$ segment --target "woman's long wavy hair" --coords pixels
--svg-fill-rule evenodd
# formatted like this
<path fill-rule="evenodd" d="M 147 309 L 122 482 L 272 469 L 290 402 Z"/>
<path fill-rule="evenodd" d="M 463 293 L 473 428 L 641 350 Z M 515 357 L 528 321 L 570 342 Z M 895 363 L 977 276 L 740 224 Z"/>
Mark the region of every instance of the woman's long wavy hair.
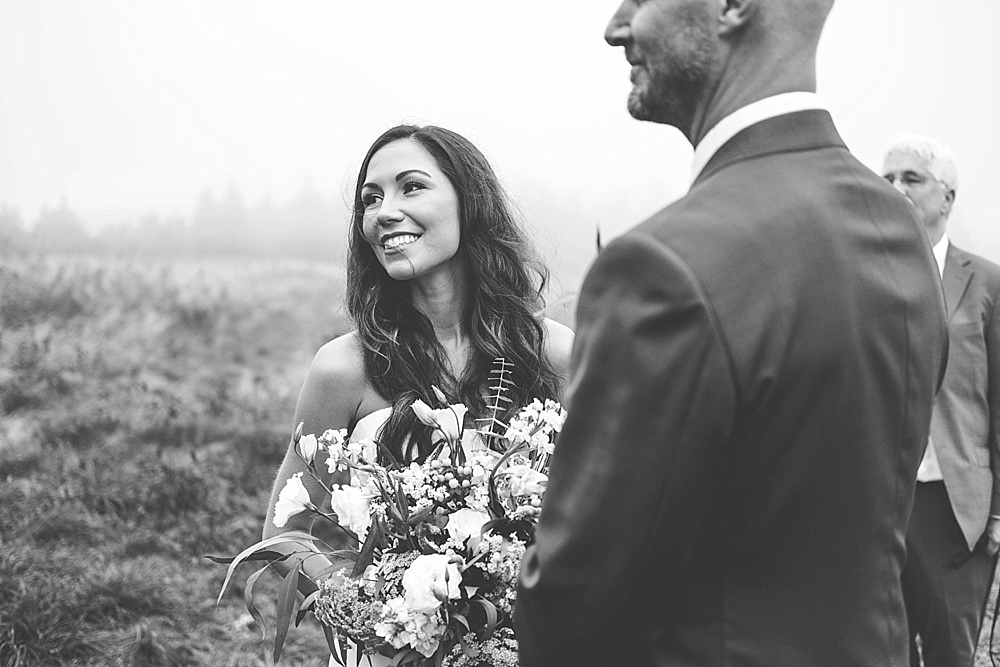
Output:
<path fill-rule="evenodd" d="M 483 417 L 495 358 L 503 357 L 512 369 L 512 385 L 507 395 L 512 400 L 500 416 L 503 421 L 533 398 L 558 398 L 559 380 L 544 352 L 545 328 L 540 315 L 547 272 L 533 254 L 521 227 L 513 216 L 504 191 L 485 156 L 465 138 L 455 132 L 435 126 L 398 125 L 383 133 L 371 146 L 361 166 L 355 190 L 347 267 L 347 306 L 362 343 L 365 373 L 373 388 L 394 407 L 379 440 L 399 463 L 412 459 L 422 460 L 431 452 L 431 431 L 417 420 L 410 406 L 417 397 L 435 406 L 431 385 L 439 386 L 452 402 L 464 402 L 473 417 Z M 361 196 L 371 158 L 383 147 L 398 140 L 415 140 L 431 154 L 458 194 L 461 251 L 465 260 L 469 299 L 464 324 L 473 347 L 466 367 L 458 378 L 449 372 L 445 350 L 435 336 L 430 321 L 412 305 L 408 283 L 390 278 L 363 233 L 364 206 Z"/>

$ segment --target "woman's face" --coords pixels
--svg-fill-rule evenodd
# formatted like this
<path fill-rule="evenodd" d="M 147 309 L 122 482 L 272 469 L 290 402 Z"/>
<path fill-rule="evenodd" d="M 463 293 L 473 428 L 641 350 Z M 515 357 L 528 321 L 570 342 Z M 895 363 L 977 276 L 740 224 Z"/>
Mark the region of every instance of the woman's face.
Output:
<path fill-rule="evenodd" d="M 459 269 L 460 221 L 458 196 L 450 181 L 440 169 L 434 157 L 416 140 L 402 138 L 379 149 L 371 158 L 361 193 L 364 208 L 363 229 L 364 236 L 390 277 L 397 280 L 407 280 Z"/>

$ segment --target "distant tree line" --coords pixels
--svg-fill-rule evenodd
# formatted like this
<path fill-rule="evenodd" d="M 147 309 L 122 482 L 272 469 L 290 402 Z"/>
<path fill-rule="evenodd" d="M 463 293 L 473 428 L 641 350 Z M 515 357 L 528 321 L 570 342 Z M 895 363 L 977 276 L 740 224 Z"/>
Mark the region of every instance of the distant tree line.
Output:
<path fill-rule="evenodd" d="M 241 256 L 341 260 L 344 256 L 348 216 L 343 205 L 331 204 L 315 191 L 306 190 L 295 199 L 279 207 L 266 199 L 252 207 L 247 206 L 237 190 L 231 189 L 223 198 L 217 198 L 210 190 L 203 193 L 193 213 L 187 218 L 180 216 L 165 218 L 152 213 L 139 220 L 104 225 L 95 232 L 65 201 L 55 208 L 43 207 L 34 220 L 27 221 L 19 210 L 0 203 L 0 252 L 56 252 L 92 254 L 176 256 Z"/>

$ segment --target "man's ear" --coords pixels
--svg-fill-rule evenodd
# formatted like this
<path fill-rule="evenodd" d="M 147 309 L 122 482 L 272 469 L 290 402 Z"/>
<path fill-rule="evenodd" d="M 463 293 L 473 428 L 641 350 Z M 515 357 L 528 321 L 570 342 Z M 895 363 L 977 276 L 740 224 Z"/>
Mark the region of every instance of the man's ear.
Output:
<path fill-rule="evenodd" d="M 721 13 L 719 17 L 719 22 L 720 34 L 724 35 L 736 32 L 743 28 L 747 24 L 759 5 L 758 0 L 720 0 L 721 8 Z"/>
<path fill-rule="evenodd" d="M 955 189 L 948 189 L 945 193 L 942 205 L 942 209 L 941 211 L 944 216 L 949 216 L 954 205 L 957 193 Z"/>

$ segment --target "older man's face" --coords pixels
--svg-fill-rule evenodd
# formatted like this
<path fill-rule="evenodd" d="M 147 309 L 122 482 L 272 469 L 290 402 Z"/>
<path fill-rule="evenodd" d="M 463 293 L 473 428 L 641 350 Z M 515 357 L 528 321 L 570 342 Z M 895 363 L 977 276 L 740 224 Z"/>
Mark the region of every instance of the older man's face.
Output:
<path fill-rule="evenodd" d="M 911 202 L 917 210 L 922 223 L 929 229 L 947 219 L 955 193 L 945 187 L 930 171 L 928 162 L 920 156 L 906 152 L 892 152 L 886 156 L 882 171 L 883 177 Z"/>
<path fill-rule="evenodd" d="M 604 36 L 610 45 L 624 47 L 627 60 L 632 65 L 631 76 L 633 87 L 628 100 L 628 111 L 637 119 L 665 123 L 684 128 L 690 125 L 696 105 L 708 84 L 717 47 L 717 40 L 712 3 L 705 0 L 625 0 L 610 21 Z"/>

